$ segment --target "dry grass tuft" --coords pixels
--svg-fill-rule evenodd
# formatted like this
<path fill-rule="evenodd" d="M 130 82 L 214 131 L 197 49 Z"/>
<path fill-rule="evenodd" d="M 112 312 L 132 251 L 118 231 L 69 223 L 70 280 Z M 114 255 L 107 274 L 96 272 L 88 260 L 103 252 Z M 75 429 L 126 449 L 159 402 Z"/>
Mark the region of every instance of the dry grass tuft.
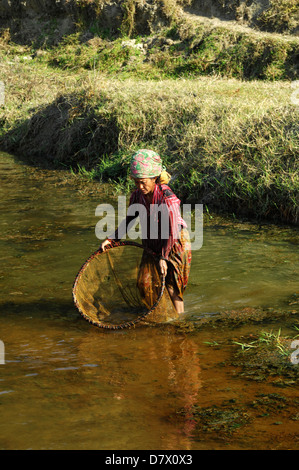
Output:
<path fill-rule="evenodd" d="M 110 79 L 99 72 L 82 70 L 78 73 L 50 68 L 44 63 L 37 65 L 31 60 L 12 56 L 1 63 L 2 76 L 7 77 L 6 102 L 0 117 L 2 125 L 1 138 L 2 147 L 30 159 L 39 165 L 65 165 L 73 169 L 80 168 L 101 180 L 110 179 L 125 185 L 127 157 L 137 148 L 145 146 L 159 151 L 171 172 L 176 175 L 173 185 L 183 201 L 201 202 L 211 209 L 257 218 L 296 223 L 298 219 L 298 110 L 290 101 L 293 90 L 290 82 L 241 82 L 235 79 L 203 77 L 199 79 L 158 80 Z"/>

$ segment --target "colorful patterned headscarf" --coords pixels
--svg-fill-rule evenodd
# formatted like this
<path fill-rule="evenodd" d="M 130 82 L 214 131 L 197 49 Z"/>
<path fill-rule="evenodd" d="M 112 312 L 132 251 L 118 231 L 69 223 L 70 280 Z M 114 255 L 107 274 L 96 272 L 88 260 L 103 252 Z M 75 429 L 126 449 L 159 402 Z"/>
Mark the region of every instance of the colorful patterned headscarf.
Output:
<path fill-rule="evenodd" d="M 130 166 L 131 176 L 134 178 L 151 178 L 159 176 L 164 168 L 162 166 L 162 162 L 160 156 L 155 152 L 151 150 L 143 149 L 139 149 L 132 157 Z"/>

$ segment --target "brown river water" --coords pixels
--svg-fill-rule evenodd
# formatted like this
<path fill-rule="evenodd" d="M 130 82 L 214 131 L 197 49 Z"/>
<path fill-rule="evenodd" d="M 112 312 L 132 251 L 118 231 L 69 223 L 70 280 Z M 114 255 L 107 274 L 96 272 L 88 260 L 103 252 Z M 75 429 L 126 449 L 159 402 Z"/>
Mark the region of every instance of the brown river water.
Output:
<path fill-rule="evenodd" d="M 100 242 L 95 235 L 95 209 L 99 203 L 113 201 L 107 186 L 93 182 L 89 184 L 62 171 L 38 170 L 25 165 L 3 152 L 0 156 L 1 179 L 0 294 L 0 341 L 4 349 L 0 366 L 0 449 L 59 449 L 139 450 L 274 449 L 298 449 L 298 382 L 271 373 L 259 363 L 264 375 L 245 373 L 239 362 L 241 348 L 234 343 L 265 330 L 293 336 L 299 331 L 291 328 L 298 319 L 298 240 L 295 228 L 255 225 L 211 217 L 204 226 L 202 249 L 193 252 L 190 280 L 185 296 L 186 312 L 181 322 L 114 331 L 104 331 L 88 323 L 74 307 L 72 297 L 72 284 L 81 265 L 98 247 Z M 299 365 L 291 364 L 292 372 L 298 372 Z"/>

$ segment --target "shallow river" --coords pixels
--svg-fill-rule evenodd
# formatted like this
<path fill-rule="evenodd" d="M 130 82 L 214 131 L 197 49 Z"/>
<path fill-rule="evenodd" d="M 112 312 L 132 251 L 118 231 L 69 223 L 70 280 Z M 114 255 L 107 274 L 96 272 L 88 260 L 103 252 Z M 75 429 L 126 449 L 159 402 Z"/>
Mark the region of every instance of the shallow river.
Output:
<path fill-rule="evenodd" d="M 212 218 L 203 229 L 203 247 L 193 253 L 190 281 L 185 296 L 184 328 L 164 325 L 116 331 L 103 331 L 84 320 L 73 305 L 71 292 L 74 279 L 83 262 L 96 250 L 100 242 L 95 235 L 95 208 L 102 202 L 111 202 L 107 188 L 97 183 L 87 184 L 63 171 L 59 172 L 36 170 L 18 162 L 10 155 L 0 153 L 1 236 L 0 340 L 4 348 L 4 363 L 0 365 L 0 449 L 15 449 L 185 450 L 198 449 L 298 449 L 298 394 L 296 385 L 279 386 L 278 380 L 251 380 L 243 375 L 237 365 L 230 362 L 231 354 L 238 346 L 231 343 L 244 335 L 255 334 L 264 329 L 290 334 L 290 326 L 296 315 L 298 280 L 298 242 L 295 229 L 234 223 Z M 249 320 L 232 326 L 220 322 L 189 331 L 187 327 L 200 319 L 259 311 L 275 312 L 277 321 L 263 322 Z M 287 310 L 292 317 L 284 316 Z"/>

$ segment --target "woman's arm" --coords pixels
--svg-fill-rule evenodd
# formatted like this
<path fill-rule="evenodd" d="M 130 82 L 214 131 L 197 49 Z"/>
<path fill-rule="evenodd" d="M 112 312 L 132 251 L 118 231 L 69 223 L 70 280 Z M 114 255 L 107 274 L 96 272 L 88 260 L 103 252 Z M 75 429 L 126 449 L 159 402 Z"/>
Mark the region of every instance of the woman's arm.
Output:
<path fill-rule="evenodd" d="M 120 241 L 126 234 L 128 225 L 139 215 L 137 214 L 135 215 L 127 215 L 125 219 L 121 222 L 117 229 L 106 238 L 102 243 L 100 247 L 103 250 L 109 245 L 111 244 L 111 241 Z M 129 207 L 134 203 L 135 197 L 135 191 L 131 196 L 130 198 Z"/>
<path fill-rule="evenodd" d="M 169 237 L 166 239 L 162 239 L 162 259 L 167 261 L 171 250 L 174 244 L 179 237 L 179 232 L 180 210 L 180 200 L 176 197 L 174 193 L 171 192 L 171 195 L 164 198 L 164 203 L 166 207 L 168 216 L 169 224 Z"/>
<path fill-rule="evenodd" d="M 166 276 L 167 274 L 167 267 L 168 269 L 167 263 L 164 259 L 160 259 L 159 261 L 159 265 L 160 269 L 162 275 Z"/>

